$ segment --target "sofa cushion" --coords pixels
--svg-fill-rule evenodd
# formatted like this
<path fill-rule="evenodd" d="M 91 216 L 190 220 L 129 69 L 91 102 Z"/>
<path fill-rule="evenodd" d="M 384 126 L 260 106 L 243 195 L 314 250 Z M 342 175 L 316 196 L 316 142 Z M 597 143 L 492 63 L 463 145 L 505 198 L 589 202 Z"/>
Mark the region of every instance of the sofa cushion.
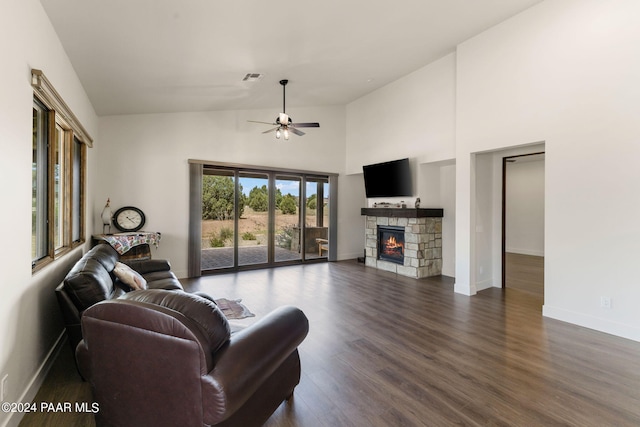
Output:
<path fill-rule="evenodd" d="M 214 302 L 198 295 L 177 291 L 171 291 L 156 289 L 145 290 L 127 293 L 119 299 L 122 299 L 150 303 L 166 307 L 179 312 L 196 323 L 208 340 L 209 349 L 213 353 L 229 340 L 230 336 L 230 327 L 226 318 L 222 312 Z"/>
<path fill-rule="evenodd" d="M 116 264 L 119 260 L 119 256 L 117 252 L 114 248 L 104 242 L 103 244 L 99 244 L 89 250 L 84 256 L 89 258 L 93 258 L 101 264 L 102 264 L 107 271 L 112 272 Z"/>
<path fill-rule="evenodd" d="M 113 297 L 114 288 L 112 278 L 110 274 L 101 263 L 92 257 L 83 256 L 75 265 L 67 275 L 64 280 L 64 288 L 80 313 L 87 308 L 99 302 Z"/>

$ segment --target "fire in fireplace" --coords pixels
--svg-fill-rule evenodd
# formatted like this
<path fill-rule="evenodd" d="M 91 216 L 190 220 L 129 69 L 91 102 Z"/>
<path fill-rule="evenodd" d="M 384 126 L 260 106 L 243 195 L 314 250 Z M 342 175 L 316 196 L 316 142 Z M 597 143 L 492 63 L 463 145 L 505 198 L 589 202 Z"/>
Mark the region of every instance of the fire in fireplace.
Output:
<path fill-rule="evenodd" d="M 400 264 L 404 264 L 404 227 L 384 226 L 378 226 L 378 259 L 384 260 Z"/>

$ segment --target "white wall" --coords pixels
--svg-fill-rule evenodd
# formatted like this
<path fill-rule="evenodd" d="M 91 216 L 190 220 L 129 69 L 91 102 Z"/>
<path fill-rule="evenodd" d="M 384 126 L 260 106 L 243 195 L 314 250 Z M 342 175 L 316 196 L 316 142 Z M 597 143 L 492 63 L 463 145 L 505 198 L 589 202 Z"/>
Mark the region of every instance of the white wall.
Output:
<path fill-rule="evenodd" d="M 475 227 L 472 228 L 472 232 L 475 232 L 475 244 L 476 254 L 475 258 L 476 274 L 476 279 L 474 283 L 476 291 L 482 290 L 495 285 L 494 281 L 495 273 L 492 260 L 494 255 L 493 236 L 500 230 L 500 226 L 494 222 L 494 200 L 498 196 L 494 183 L 494 177 L 493 156 L 490 154 L 480 154 L 476 156 L 475 204 L 476 218 Z"/>
<path fill-rule="evenodd" d="M 505 203 L 506 207 L 505 235 L 506 252 L 537 256 L 544 256 L 544 160 L 540 159 L 533 161 L 528 161 L 527 157 L 521 157 L 516 159 L 516 162 L 506 163 L 506 173 L 507 179 Z"/>
<path fill-rule="evenodd" d="M 347 105 L 346 152 L 348 174 L 362 173 L 363 165 L 409 157 L 425 163 L 452 159 L 454 155 L 455 133 L 455 55 L 451 54 Z"/>
<path fill-rule="evenodd" d="M 456 288 L 458 292 L 472 294 L 477 273 L 475 265 L 475 237 L 471 231 L 478 220 L 475 204 L 476 153 L 545 140 L 545 303 L 543 311 L 545 315 L 640 341 L 640 312 L 636 309 L 640 295 L 640 282 L 636 259 L 640 249 L 640 206 L 635 197 L 640 191 L 640 170 L 636 164 L 640 154 L 640 123 L 637 119 L 637 101 L 640 97 L 638 46 L 640 42 L 640 29 L 635 19 L 640 13 L 640 3 L 633 0 L 555 0 L 542 3 L 460 45 L 457 52 L 456 179 L 457 198 L 456 249 Z M 600 296 L 610 296 L 613 302 L 611 310 L 600 307 Z"/>
<path fill-rule="evenodd" d="M 443 244 L 442 251 L 443 257 L 442 274 L 448 276 L 454 276 L 455 272 L 455 249 L 454 245 L 455 237 L 455 161 L 444 161 L 442 162 L 424 163 L 418 165 L 417 173 L 418 181 L 416 189 L 418 194 L 421 198 L 421 208 L 442 208 L 444 212 L 442 227 Z"/>
<path fill-rule="evenodd" d="M 3 275 L 0 293 L 0 377 L 7 373 L 9 388 L 6 401 L 29 401 L 37 389 L 42 378 L 40 369 L 46 365 L 48 355 L 59 339 L 63 331 L 62 319 L 54 294 L 54 289 L 70 267 L 73 260 L 80 256 L 81 248 L 33 275 L 31 271 L 31 200 L 32 115 L 33 90 L 30 84 L 30 68 L 42 69 L 94 139 L 98 139 L 97 118 L 52 27 L 38 0 L 5 0 L 0 8 L 0 51 L 3 55 L 0 70 L 0 142 L 2 149 L 0 191 L 3 207 L 0 211 L 0 222 L 4 225 L 2 255 L 0 259 Z M 0 412 L 0 425 L 16 425 L 20 416 L 9 417 L 10 413 Z M 91 187 L 96 161 L 93 150 L 89 150 L 88 159 L 89 169 L 88 180 Z M 88 193 L 89 203 L 93 203 L 92 194 Z M 90 221 L 86 226 L 90 229 L 94 226 Z"/>
<path fill-rule="evenodd" d="M 117 116 L 100 118 L 100 131 L 102 143 L 98 149 L 100 158 L 99 177 L 92 214 L 97 218 L 107 198 L 111 198 L 113 210 L 126 205 L 135 205 L 145 212 L 147 220 L 145 229 L 162 232 L 162 241 L 154 257 L 170 259 L 174 270 L 179 277 L 187 277 L 188 183 L 188 159 L 199 159 L 211 161 L 336 173 L 340 174 L 338 188 L 339 205 L 338 218 L 338 259 L 354 258 L 362 254 L 362 220 L 358 211 L 365 201 L 359 187 L 345 176 L 345 112 L 344 107 L 290 108 L 289 114 L 301 121 L 319 121 L 322 127 L 307 131 L 304 137 L 292 136 L 289 141 L 277 140 L 273 133 L 262 134 L 266 126 L 246 122 L 250 120 L 271 121 L 279 111 L 277 106 L 268 110 L 260 110 Z"/>

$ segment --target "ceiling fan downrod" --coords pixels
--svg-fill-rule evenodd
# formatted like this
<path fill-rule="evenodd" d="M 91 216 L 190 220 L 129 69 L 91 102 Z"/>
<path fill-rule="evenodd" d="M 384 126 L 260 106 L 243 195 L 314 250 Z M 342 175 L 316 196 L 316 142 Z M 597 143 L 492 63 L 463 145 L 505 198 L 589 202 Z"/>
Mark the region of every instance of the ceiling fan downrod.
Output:
<path fill-rule="evenodd" d="M 286 113 L 285 104 L 286 106 L 286 98 L 285 89 L 288 82 L 287 78 L 282 80 L 280 80 L 280 83 L 283 87 L 283 113 Z"/>

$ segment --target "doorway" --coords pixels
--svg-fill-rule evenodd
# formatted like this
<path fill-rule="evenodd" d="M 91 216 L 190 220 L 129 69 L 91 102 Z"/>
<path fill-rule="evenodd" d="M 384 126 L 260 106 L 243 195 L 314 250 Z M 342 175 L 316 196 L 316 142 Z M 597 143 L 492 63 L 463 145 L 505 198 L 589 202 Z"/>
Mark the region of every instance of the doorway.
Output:
<path fill-rule="evenodd" d="M 330 258 L 329 229 L 333 222 L 329 207 L 331 190 L 329 175 L 281 170 L 264 170 L 214 165 L 204 165 L 201 170 L 200 197 L 201 214 L 199 231 L 200 251 L 200 274 L 210 274 L 219 272 L 268 267 L 312 261 L 326 261 Z"/>
<path fill-rule="evenodd" d="M 502 168 L 502 288 L 515 289 L 544 298 L 544 166 L 545 156 L 544 152 L 503 157 Z"/>

